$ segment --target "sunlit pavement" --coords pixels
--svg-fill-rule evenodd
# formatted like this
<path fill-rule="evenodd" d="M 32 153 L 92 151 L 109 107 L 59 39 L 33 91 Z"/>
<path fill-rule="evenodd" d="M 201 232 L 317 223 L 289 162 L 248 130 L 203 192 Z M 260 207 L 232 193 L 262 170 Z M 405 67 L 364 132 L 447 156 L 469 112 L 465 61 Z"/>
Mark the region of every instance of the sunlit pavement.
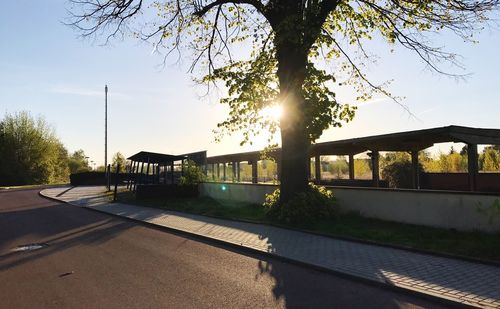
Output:
<path fill-rule="evenodd" d="M 223 241 L 229 243 L 254 249 L 342 273 L 415 291 L 469 305 L 481 307 L 500 308 L 500 267 L 428 255 L 402 250 L 341 240 L 264 225 L 238 222 L 176 212 L 117 203 L 108 203 L 109 200 L 103 197 L 104 187 L 75 187 L 73 188 L 58 188 L 42 190 L 41 194 L 52 198 L 56 198 L 74 205 L 89 207 L 101 211 Z"/>

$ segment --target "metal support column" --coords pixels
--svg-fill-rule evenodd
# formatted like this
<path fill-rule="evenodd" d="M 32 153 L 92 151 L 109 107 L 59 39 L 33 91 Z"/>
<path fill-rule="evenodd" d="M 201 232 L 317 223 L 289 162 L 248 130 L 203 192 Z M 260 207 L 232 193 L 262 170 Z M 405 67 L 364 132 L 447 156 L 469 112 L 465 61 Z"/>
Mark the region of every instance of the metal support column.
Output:
<path fill-rule="evenodd" d="M 136 192 L 136 188 L 139 181 L 140 182 L 144 168 L 144 162 L 140 162 L 142 163 L 139 171 L 139 164 L 137 164 L 137 172 L 134 178 L 134 185 L 133 192 Z"/>
<path fill-rule="evenodd" d="M 318 184 L 321 182 L 321 168 L 320 155 L 316 155 L 315 158 L 315 183 Z"/>
<path fill-rule="evenodd" d="M 373 151 L 371 152 L 372 170 L 372 174 L 373 186 L 375 187 L 379 187 L 380 183 L 379 168 L 379 152 L 377 151 Z"/>
<path fill-rule="evenodd" d="M 411 151 L 412 171 L 412 188 L 415 189 L 420 189 L 420 180 L 419 173 L 420 175 L 419 167 L 419 163 L 418 158 L 419 152 L 418 150 L 415 150 Z"/>
<path fill-rule="evenodd" d="M 131 160 L 129 167 L 128 177 L 127 188 L 128 189 L 132 188 L 131 187 L 132 181 L 132 177 L 135 167 L 135 161 L 133 161 Z"/>
<path fill-rule="evenodd" d="M 174 184 L 175 179 L 174 172 L 174 161 L 172 161 L 170 166 L 171 174 L 171 184 Z"/>
<path fill-rule="evenodd" d="M 258 160 L 256 157 L 252 162 L 252 183 L 258 183 Z"/>
<path fill-rule="evenodd" d="M 148 157 L 147 167 L 145 177 L 144 183 L 150 182 L 149 181 L 149 173 L 150 169 L 149 171 L 150 165 L 150 160 Z"/>
<path fill-rule="evenodd" d="M 355 178 L 355 173 L 354 160 L 354 156 L 353 154 L 349 154 L 349 178 L 350 180 L 354 180 Z"/>
<path fill-rule="evenodd" d="M 470 191 L 477 191 L 477 185 L 478 163 L 478 157 L 477 144 L 468 144 L 467 152 L 468 158 L 468 167 L 469 185 Z"/>
<path fill-rule="evenodd" d="M 151 168 L 152 172 L 152 182 L 154 185 L 155 181 L 156 173 L 155 175 L 156 167 L 155 163 L 152 164 L 152 170 Z"/>
<path fill-rule="evenodd" d="M 240 162 L 237 162 L 237 167 L 236 165 L 237 171 L 237 182 L 240 182 L 241 181 L 240 172 Z"/>

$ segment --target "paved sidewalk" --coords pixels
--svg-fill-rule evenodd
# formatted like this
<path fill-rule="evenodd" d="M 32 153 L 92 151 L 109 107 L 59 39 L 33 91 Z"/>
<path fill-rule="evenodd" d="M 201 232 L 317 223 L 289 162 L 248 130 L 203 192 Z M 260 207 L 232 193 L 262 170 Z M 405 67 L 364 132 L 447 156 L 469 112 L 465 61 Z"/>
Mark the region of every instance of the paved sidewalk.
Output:
<path fill-rule="evenodd" d="M 109 203 L 109 198 L 103 195 L 104 187 L 67 187 L 42 190 L 42 195 L 70 203 L 77 206 L 87 207 L 113 214 L 143 221 L 179 230 L 270 253 L 287 258 L 375 281 L 380 282 L 474 306 L 485 308 L 500 308 L 500 267 L 428 255 L 397 249 L 341 240 L 264 225 L 239 222 L 177 212 L 118 203 Z"/>

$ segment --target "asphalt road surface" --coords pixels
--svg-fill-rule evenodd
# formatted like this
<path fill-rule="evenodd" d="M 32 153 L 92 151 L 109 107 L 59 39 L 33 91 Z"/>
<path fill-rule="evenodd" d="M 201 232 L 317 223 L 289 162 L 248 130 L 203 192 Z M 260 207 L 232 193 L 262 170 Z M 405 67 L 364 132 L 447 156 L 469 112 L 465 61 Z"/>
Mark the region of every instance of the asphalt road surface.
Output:
<path fill-rule="evenodd" d="M 416 297 L 398 293 L 260 255 L 150 227 L 80 208 L 48 200 L 38 196 L 38 190 L 0 191 L 0 308 L 272 308 L 276 307 L 305 308 L 442 308 L 442 306 Z M 22 251 L 21 245 L 44 244 L 41 249 Z"/>

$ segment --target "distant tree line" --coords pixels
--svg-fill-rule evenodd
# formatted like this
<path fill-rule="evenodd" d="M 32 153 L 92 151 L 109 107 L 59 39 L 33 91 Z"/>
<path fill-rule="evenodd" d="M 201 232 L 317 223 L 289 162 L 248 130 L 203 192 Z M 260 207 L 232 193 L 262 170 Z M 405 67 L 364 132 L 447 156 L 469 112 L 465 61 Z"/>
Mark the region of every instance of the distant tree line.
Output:
<path fill-rule="evenodd" d="M 450 151 L 446 153 L 441 152 L 437 156 L 433 157 L 428 151 L 421 151 L 419 154 L 419 167 L 420 171 L 430 173 L 452 173 L 467 172 L 468 166 L 467 146 L 464 146 L 459 153 L 452 146 Z M 390 187 L 397 187 L 402 188 L 411 186 L 412 167 L 410 154 L 405 152 L 388 152 L 380 156 L 379 162 L 382 179 L 387 180 Z M 334 161 L 325 156 L 321 163 L 322 179 L 344 179 L 348 178 L 349 168 L 346 156 L 337 156 Z M 478 156 L 478 160 L 479 170 L 483 172 L 500 172 L 500 145 L 486 146 Z M 372 175 L 372 166 L 371 159 L 367 158 L 356 158 L 354 162 L 355 170 L 355 178 L 360 179 L 371 179 Z"/>
<path fill-rule="evenodd" d="M 387 152 L 380 155 L 379 165 L 382 179 L 389 180 L 389 186 L 404 187 L 411 187 L 412 175 L 411 157 L 409 153 L 403 152 Z M 429 151 L 421 151 L 419 154 L 420 171 L 431 173 L 448 173 L 467 172 L 467 146 L 464 146 L 459 153 L 452 147 L 448 153 L 440 153 L 436 156 L 432 156 Z M 335 156 L 335 160 L 327 156 L 322 158 L 321 163 L 322 179 L 326 180 L 331 179 L 347 179 L 349 176 L 349 165 L 347 156 Z M 480 171 L 487 172 L 500 172 L 500 146 L 486 146 L 478 157 L 478 163 Z M 277 164 L 271 160 L 260 160 L 257 165 L 258 169 L 259 181 L 264 182 L 277 182 Z M 372 179 L 372 163 L 370 158 L 354 158 L 354 175 L 356 179 Z M 248 182 L 252 180 L 252 166 L 241 161 L 240 168 L 240 180 Z M 220 169 L 220 178 L 216 177 L 216 169 L 212 175 L 211 167 L 208 171 L 208 179 L 219 181 L 223 180 L 223 168 L 221 164 Z M 233 174 L 232 166 L 226 165 L 226 179 L 230 181 L 236 178 Z M 315 163 L 312 159 L 310 167 L 312 172 L 310 176 L 314 177 Z"/>
<path fill-rule="evenodd" d="M 422 171 L 431 173 L 436 172 L 446 172 L 450 173 L 459 172 L 467 172 L 468 167 L 467 146 L 464 146 L 459 153 L 452 146 L 448 153 L 439 153 L 435 158 L 427 151 L 421 151 L 419 154 L 419 160 Z M 486 146 L 478 157 L 479 170 L 485 172 L 500 172 L 500 145 Z M 321 168 L 322 172 L 328 174 L 329 178 L 346 178 L 349 170 L 346 156 L 338 156 L 333 160 L 323 159 L 321 163 Z M 405 162 L 410 163 L 411 159 L 410 153 L 402 152 L 388 152 L 380 156 L 380 170 L 382 171 L 392 164 Z M 368 158 L 356 158 L 354 163 L 355 167 L 355 178 L 371 177 L 371 160 Z"/>
<path fill-rule="evenodd" d="M 69 174 L 92 171 L 88 163 L 88 159 L 83 150 L 78 150 L 70 154 L 56 135 L 54 130 L 43 117 L 32 117 L 29 112 L 22 111 L 12 114 L 7 114 L 0 121 L 0 186 L 6 186 L 36 184 L 68 183 Z M 119 162 L 124 166 L 125 158 L 118 152 L 113 158 L 113 165 Z"/>
<path fill-rule="evenodd" d="M 265 160 L 261 160 L 257 162 L 257 168 L 258 172 L 259 182 L 267 182 L 272 183 L 277 181 L 278 174 L 277 169 L 277 164 L 271 160 L 267 159 Z M 245 182 L 252 182 L 252 165 L 245 162 L 240 162 L 240 181 Z M 217 177 L 217 170 L 212 171 L 209 165 L 207 180 L 223 181 L 223 177 L 224 173 L 222 163 L 219 168 L 220 177 Z M 233 170 L 232 165 L 226 164 L 226 181 L 232 181 L 233 179 L 237 180 L 237 175 L 233 175 Z"/>

